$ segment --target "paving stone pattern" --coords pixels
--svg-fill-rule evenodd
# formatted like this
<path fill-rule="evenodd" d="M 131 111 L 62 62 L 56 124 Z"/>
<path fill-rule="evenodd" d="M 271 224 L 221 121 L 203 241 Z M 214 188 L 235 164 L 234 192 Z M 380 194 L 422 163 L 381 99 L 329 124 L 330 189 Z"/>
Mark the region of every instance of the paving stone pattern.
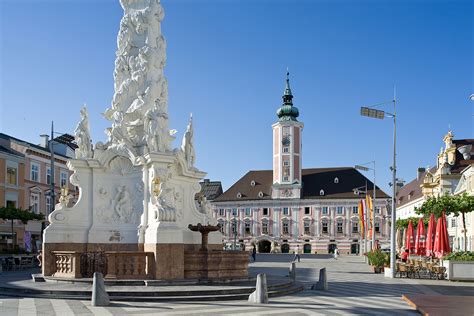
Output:
<path fill-rule="evenodd" d="M 268 305 L 250 305 L 245 301 L 200 302 L 175 302 L 171 303 L 137 302 L 112 302 L 108 307 L 94 307 L 87 301 L 0 297 L 0 316 L 15 315 L 27 316 L 32 315 L 148 315 L 156 314 L 165 315 L 220 315 L 224 314 L 271 315 L 345 315 L 349 314 L 368 315 L 420 315 L 401 299 L 401 295 L 410 293 L 456 295 L 474 295 L 474 284 L 433 280 L 389 279 L 379 274 L 373 274 L 360 257 L 340 257 L 337 261 L 328 257 L 303 255 L 301 262 L 297 264 L 297 280 L 304 283 L 306 287 L 305 291 L 289 296 L 271 298 Z M 292 255 L 268 255 L 258 254 L 256 263 L 250 264 L 250 272 L 255 273 L 264 273 L 276 275 L 288 275 L 288 264 L 292 259 Z M 325 292 L 310 290 L 311 285 L 317 282 L 319 275 L 319 269 L 327 267 L 329 291 Z"/>

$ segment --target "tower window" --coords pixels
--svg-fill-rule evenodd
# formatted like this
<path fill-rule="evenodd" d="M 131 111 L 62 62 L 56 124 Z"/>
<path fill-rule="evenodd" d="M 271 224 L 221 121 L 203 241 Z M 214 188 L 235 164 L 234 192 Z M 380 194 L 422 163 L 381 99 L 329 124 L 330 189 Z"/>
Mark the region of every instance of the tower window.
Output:
<path fill-rule="evenodd" d="M 289 147 L 283 147 L 283 152 L 285 153 L 289 153 Z"/>
<path fill-rule="evenodd" d="M 289 161 L 284 161 L 284 166 L 289 166 Z"/>
<path fill-rule="evenodd" d="M 263 216 L 268 216 L 268 208 L 263 208 Z"/>

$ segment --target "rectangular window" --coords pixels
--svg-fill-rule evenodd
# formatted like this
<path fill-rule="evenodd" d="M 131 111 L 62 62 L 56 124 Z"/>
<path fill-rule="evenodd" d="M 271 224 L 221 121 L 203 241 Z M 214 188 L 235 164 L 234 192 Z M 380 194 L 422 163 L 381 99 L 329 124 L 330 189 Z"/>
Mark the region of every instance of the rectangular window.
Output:
<path fill-rule="evenodd" d="M 46 202 L 46 214 L 50 214 L 52 210 L 51 209 L 52 204 L 51 201 L 51 196 L 47 195 L 46 196 L 45 198 Z"/>
<path fill-rule="evenodd" d="M 310 235 L 310 222 L 308 221 L 304 221 L 304 234 L 306 235 Z"/>
<path fill-rule="evenodd" d="M 46 169 L 46 182 L 47 184 L 51 184 L 51 169 L 52 168 L 48 167 Z"/>
<path fill-rule="evenodd" d="M 238 209 L 234 208 L 232 210 L 232 216 L 237 216 L 237 210 Z"/>
<path fill-rule="evenodd" d="M 358 214 L 359 210 L 358 211 L 358 206 L 354 206 L 352 209 L 352 213 L 354 214 Z"/>
<path fill-rule="evenodd" d="M 35 163 L 31 163 L 30 180 L 32 181 L 39 182 L 39 164 Z"/>
<path fill-rule="evenodd" d="M 456 227 L 456 219 L 454 218 L 452 219 L 451 220 L 451 226 L 452 228 Z"/>
<path fill-rule="evenodd" d="M 289 177 L 288 176 L 284 176 L 286 177 L 283 177 L 283 181 L 288 182 L 289 181 Z"/>
<path fill-rule="evenodd" d="M 219 216 L 225 216 L 225 209 L 219 209 Z"/>
<path fill-rule="evenodd" d="M 289 166 L 289 161 L 284 161 L 284 166 Z"/>
<path fill-rule="evenodd" d="M 337 222 L 337 233 L 343 233 L 343 223 L 344 222 L 341 221 Z"/>
<path fill-rule="evenodd" d="M 284 235 L 288 235 L 289 233 L 289 223 L 287 222 L 283 222 L 283 226 L 282 224 L 283 229 L 283 233 Z"/>
<path fill-rule="evenodd" d="M 30 197 L 30 201 L 31 211 L 32 212 L 36 214 L 39 214 L 39 194 L 37 193 L 31 193 Z"/>
<path fill-rule="evenodd" d="M 375 214 L 380 214 L 380 207 L 376 207 L 374 208 Z"/>
<path fill-rule="evenodd" d="M 12 185 L 17 185 L 17 168 L 13 167 L 7 167 L 7 184 Z"/>
<path fill-rule="evenodd" d="M 251 226 L 250 222 L 245 222 L 245 233 L 246 235 L 250 235 L 251 233 Z"/>
<path fill-rule="evenodd" d="M 268 208 L 263 208 L 263 216 L 268 216 Z"/>
<path fill-rule="evenodd" d="M 262 221 L 262 234 L 267 234 L 268 236 L 268 222 L 264 221 L 263 223 Z"/>
<path fill-rule="evenodd" d="M 289 153 L 289 147 L 283 147 L 283 153 Z"/>
<path fill-rule="evenodd" d="M 328 232 L 328 223 L 326 222 L 322 222 L 322 232 L 327 234 Z"/>
<path fill-rule="evenodd" d="M 61 172 L 60 175 L 60 187 L 64 187 L 67 186 L 67 180 L 68 174 L 65 172 Z"/>
<path fill-rule="evenodd" d="M 284 209 L 283 207 L 283 215 L 289 215 L 289 208 L 285 207 Z"/>
<path fill-rule="evenodd" d="M 305 207 L 304 215 L 305 214 L 306 215 L 310 215 L 310 207 Z"/>
<path fill-rule="evenodd" d="M 237 226 L 235 221 L 233 221 L 231 225 L 231 229 L 233 234 L 236 235 L 237 235 Z"/>
<path fill-rule="evenodd" d="M 251 209 L 250 208 L 246 208 L 245 211 L 245 216 L 251 216 Z"/>
<path fill-rule="evenodd" d="M 379 222 L 375 222 L 374 229 L 375 227 L 375 233 L 380 233 L 380 226 Z"/>
<path fill-rule="evenodd" d="M 8 200 L 6 202 L 6 207 L 9 208 L 16 208 L 16 201 Z"/>
<path fill-rule="evenodd" d="M 328 215 L 328 207 L 322 207 L 322 214 L 324 215 Z"/>
<path fill-rule="evenodd" d="M 338 215 L 342 215 L 343 213 L 343 207 L 339 206 L 337 208 L 337 213 Z"/>
<path fill-rule="evenodd" d="M 359 231 L 359 223 L 357 222 L 353 222 L 352 225 L 352 233 L 358 233 Z"/>

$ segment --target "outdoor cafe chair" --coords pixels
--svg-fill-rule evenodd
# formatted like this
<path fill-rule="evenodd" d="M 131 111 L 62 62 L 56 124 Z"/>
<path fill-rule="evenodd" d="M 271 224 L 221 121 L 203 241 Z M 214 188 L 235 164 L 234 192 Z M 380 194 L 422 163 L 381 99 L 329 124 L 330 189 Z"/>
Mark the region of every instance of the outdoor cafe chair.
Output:
<path fill-rule="evenodd" d="M 404 275 L 408 278 L 409 271 L 407 265 L 403 264 L 404 263 L 397 262 L 396 265 L 397 269 L 397 273 L 399 273 L 400 279 L 403 275 L 404 272 L 406 274 Z"/>

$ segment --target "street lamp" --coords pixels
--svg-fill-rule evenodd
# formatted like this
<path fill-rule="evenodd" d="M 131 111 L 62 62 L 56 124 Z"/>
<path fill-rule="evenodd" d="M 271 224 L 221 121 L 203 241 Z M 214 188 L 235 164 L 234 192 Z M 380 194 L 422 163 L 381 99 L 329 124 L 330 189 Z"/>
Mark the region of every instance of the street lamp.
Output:
<path fill-rule="evenodd" d="M 392 101 L 385 102 L 365 107 L 361 107 L 360 114 L 367 117 L 379 119 L 383 119 L 387 116 L 393 118 L 393 161 L 391 169 L 392 173 L 392 183 L 396 184 L 396 98 L 394 92 L 394 96 Z M 396 231 L 395 233 L 396 219 L 396 185 L 393 185 L 392 200 L 391 224 L 390 245 L 390 261 L 391 277 L 395 279 L 396 271 L 396 252 L 395 239 Z M 374 109 L 374 107 L 385 104 L 390 104 L 388 103 L 393 103 L 393 114 L 380 110 Z"/>
<path fill-rule="evenodd" d="M 369 248 L 373 249 L 375 245 L 375 211 L 376 191 L 376 187 L 375 182 L 376 178 L 375 169 L 375 161 L 371 161 L 360 165 L 355 165 L 354 167 L 359 170 L 366 171 L 372 170 L 373 172 L 373 194 L 372 213 L 371 226 L 372 230 L 371 243 L 371 247 Z M 373 168 L 366 167 L 367 164 L 373 164 Z M 369 192 L 366 192 L 366 196 L 367 194 Z"/>

